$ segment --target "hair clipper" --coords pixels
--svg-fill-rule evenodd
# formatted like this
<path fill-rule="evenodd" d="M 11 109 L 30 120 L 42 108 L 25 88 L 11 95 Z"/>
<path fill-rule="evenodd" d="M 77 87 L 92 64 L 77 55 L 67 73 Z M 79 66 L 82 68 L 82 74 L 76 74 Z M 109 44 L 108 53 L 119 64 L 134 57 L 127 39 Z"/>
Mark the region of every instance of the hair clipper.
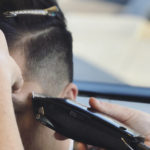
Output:
<path fill-rule="evenodd" d="M 140 137 L 135 137 L 133 133 L 128 131 L 128 129 L 124 127 L 120 126 L 120 124 L 116 122 L 101 114 L 97 114 L 93 112 L 89 111 L 89 109 L 88 108 L 67 99 L 47 97 L 47 96 L 37 94 L 33 94 L 32 100 L 33 104 L 33 111 L 36 119 L 44 125 L 67 137 L 77 141 L 82 142 L 87 144 L 105 148 L 111 150 L 150 150 L 150 148 L 146 147 L 144 144 L 144 138 Z"/>

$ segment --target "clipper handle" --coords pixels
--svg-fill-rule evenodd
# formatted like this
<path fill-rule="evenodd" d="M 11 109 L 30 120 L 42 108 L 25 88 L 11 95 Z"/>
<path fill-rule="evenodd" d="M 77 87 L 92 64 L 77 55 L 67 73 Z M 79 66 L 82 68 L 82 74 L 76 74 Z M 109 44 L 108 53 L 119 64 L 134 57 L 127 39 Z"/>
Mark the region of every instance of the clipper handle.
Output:
<path fill-rule="evenodd" d="M 86 108 L 87 107 L 83 108 L 81 106 L 69 101 L 65 99 L 52 98 L 48 97 L 40 96 L 34 96 L 33 99 L 33 109 L 36 119 L 46 126 L 65 136 L 74 140 L 82 142 L 87 144 L 92 145 L 99 147 L 103 147 L 110 150 L 133 150 L 133 149 L 130 148 L 134 148 L 134 150 L 147 150 L 148 149 L 141 149 L 144 148 L 140 145 L 138 146 L 139 148 L 137 149 L 137 145 L 140 141 L 137 139 L 132 135 L 127 132 L 125 128 L 120 127 L 120 125 L 116 126 L 115 124 L 111 123 L 101 115 L 101 117 L 97 116 Z M 129 146 L 126 145 L 122 140 L 123 139 Z"/>
<path fill-rule="evenodd" d="M 147 146 L 143 143 L 139 143 L 137 146 L 137 150 L 150 150 L 150 147 Z"/>

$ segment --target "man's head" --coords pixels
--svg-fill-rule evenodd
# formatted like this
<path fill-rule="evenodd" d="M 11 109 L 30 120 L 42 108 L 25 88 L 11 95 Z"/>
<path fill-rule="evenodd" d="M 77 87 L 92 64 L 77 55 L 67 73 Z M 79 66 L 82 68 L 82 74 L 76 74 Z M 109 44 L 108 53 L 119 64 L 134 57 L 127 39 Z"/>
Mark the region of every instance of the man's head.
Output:
<path fill-rule="evenodd" d="M 4 33 L 7 40 L 10 53 L 15 59 L 20 66 L 21 66 L 25 82 L 30 82 L 30 81 L 38 83 L 41 87 L 44 93 L 51 96 L 58 96 L 67 85 L 72 82 L 73 78 L 72 48 L 72 38 L 71 33 L 67 31 L 64 16 L 62 12 L 57 4 L 55 0 L 20 0 L 22 1 L 16 0 L 2 0 L 0 3 L 0 13 L 2 14 L 7 11 L 33 9 L 44 9 L 52 6 L 56 6 L 59 8 L 59 12 L 54 16 L 43 16 L 25 15 L 21 15 L 16 17 L 12 17 L 8 18 L 2 15 L 1 14 L 0 21 L 0 28 Z"/>
<path fill-rule="evenodd" d="M 53 133 L 48 129 L 38 124 L 32 116 L 31 101 L 30 95 L 32 91 L 45 94 L 51 96 L 67 97 L 74 100 L 77 94 L 77 90 L 75 86 L 71 83 L 73 79 L 72 47 L 72 38 L 71 33 L 67 31 L 64 16 L 62 12 L 57 4 L 55 0 L 1 0 L 0 5 L 0 28 L 5 34 L 11 56 L 12 56 L 20 67 L 21 68 L 24 80 L 24 85 L 21 91 L 18 92 L 13 95 L 13 99 L 14 105 L 16 109 L 16 114 L 18 125 L 22 139 L 25 149 L 35 149 L 39 150 L 43 149 L 45 150 L 50 149 L 54 150 L 61 149 L 63 150 L 64 143 L 54 143 L 55 139 L 51 137 Z M 56 6 L 59 8 L 59 12 L 53 16 L 46 16 L 24 15 L 20 15 L 16 17 L 12 17 L 8 18 L 2 15 L 6 11 L 22 10 L 31 9 L 44 9 L 52 6 Z M 68 148 L 64 147 L 65 150 Z"/>

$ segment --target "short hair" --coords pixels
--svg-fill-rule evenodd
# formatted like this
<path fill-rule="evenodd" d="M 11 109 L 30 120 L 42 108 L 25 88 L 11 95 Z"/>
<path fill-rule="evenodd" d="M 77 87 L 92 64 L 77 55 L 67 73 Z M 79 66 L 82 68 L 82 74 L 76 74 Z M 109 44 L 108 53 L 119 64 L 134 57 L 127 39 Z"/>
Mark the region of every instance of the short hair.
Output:
<path fill-rule="evenodd" d="M 49 87 L 53 87 L 51 89 L 52 94 L 57 93 L 68 83 L 73 81 L 73 69 L 72 42 L 72 38 L 71 33 L 67 30 L 64 16 L 56 1 L 54 0 L 1 0 L 0 5 L 0 28 L 5 34 L 8 45 L 10 51 L 14 51 L 16 49 L 23 52 L 25 55 L 26 60 L 27 76 L 28 79 L 36 79 L 36 81 L 40 82 L 46 92 L 50 92 Z M 31 9 L 44 9 L 52 6 L 56 6 L 60 9 L 56 16 L 42 16 L 24 15 L 13 17 L 8 18 L 2 15 L 6 11 L 18 10 Z"/>

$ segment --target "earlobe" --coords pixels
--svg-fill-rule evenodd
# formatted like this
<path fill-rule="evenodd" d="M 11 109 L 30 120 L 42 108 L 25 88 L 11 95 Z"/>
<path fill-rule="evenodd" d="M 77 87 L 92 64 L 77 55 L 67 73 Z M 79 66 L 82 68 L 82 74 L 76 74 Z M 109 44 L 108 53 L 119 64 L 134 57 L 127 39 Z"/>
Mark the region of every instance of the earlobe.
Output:
<path fill-rule="evenodd" d="M 76 100 L 76 98 L 78 94 L 78 90 L 76 85 L 72 83 L 69 83 L 65 88 L 61 94 L 60 95 L 61 97 L 66 98 L 72 100 Z"/>

